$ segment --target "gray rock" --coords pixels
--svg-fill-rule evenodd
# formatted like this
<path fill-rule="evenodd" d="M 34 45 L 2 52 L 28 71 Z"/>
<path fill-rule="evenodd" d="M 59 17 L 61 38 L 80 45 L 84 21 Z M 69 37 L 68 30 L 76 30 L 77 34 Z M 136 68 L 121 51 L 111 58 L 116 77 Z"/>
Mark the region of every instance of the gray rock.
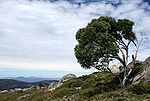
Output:
<path fill-rule="evenodd" d="M 143 62 L 146 64 L 150 64 L 150 57 L 149 57 Z"/>
<path fill-rule="evenodd" d="M 72 74 L 68 74 L 64 76 L 59 80 L 59 81 L 57 85 L 57 87 L 61 86 L 65 81 L 70 80 L 68 79 L 76 78 L 76 75 Z"/>
<path fill-rule="evenodd" d="M 111 71 L 114 75 L 118 75 L 120 72 L 119 67 L 115 65 L 113 65 L 110 70 L 111 70 Z"/>
<path fill-rule="evenodd" d="M 37 85 L 36 88 L 38 90 L 41 88 Z"/>
<path fill-rule="evenodd" d="M 28 89 L 29 88 L 26 88 L 22 89 L 22 91 L 27 91 Z"/>
<path fill-rule="evenodd" d="M 4 91 L 0 91 L 0 93 L 8 93 L 10 91 L 6 90 L 2 90 Z"/>
<path fill-rule="evenodd" d="M 79 90 L 81 89 L 81 87 L 77 87 L 74 89 Z"/>
<path fill-rule="evenodd" d="M 68 74 L 64 76 L 60 79 L 59 83 L 60 82 L 64 82 L 70 79 L 75 78 L 76 78 L 76 75 L 72 74 Z"/>
<path fill-rule="evenodd" d="M 18 97 L 17 100 L 26 99 L 24 98 L 31 96 L 29 94 L 25 94 L 25 95 Z"/>
<path fill-rule="evenodd" d="M 19 92 L 22 91 L 22 88 L 15 88 L 14 90 L 15 92 Z"/>
<path fill-rule="evenodd" d="M 58 81 L 60 82 L 53 82 L 49 85 L 48 90 L 50 91 L 54 90 L 58 87 L 59 87 L 66 81 L 73 78 L 76 78 L 76 75 L 72 74 L 68 74 L 64 76 Z"/>
<path fill-rule="evenodd" d="M 52 89 L 57 87 L 58 82 L 52 82 L 48 87 L 48 89 Z"/>
<path fill-rule="evenodd" d="M 13 93 L 16 92 L 12 89 L 9 91 Z"/>
<path fill-rule="evenodd" d="M 135 76 L 132 82 L 132 84 L 136 84 L 142 82 L 149 82 L 150 80 L 150 57 L 149 57 L 143 62 L 144 66 L 143 68 L 145 68 L 139 73 Z"/>

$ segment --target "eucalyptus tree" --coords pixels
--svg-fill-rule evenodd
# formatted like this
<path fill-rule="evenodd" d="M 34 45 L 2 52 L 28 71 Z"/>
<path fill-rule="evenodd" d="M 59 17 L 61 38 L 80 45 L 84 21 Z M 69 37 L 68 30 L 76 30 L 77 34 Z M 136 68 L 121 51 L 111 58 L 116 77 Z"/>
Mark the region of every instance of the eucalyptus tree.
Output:
<path fill-rule="evenodd" d="M 95 68 L 102 71 L 106 71 L 106 70 L 111 72 L 110 67 L 110 62 L 113 61 L 118 60 L 122 65 L 120 69 L 121 69 L 121 73 L 124 75 L 121 77 L 120 78 L 120 82 L 122 86 L 124 86 L 126 82 L 128 77 L 132 71 L 134 67 L 135 61 L 137 57 L 137 53 L 140 45 L 137 39 L 136 35 L 133 31 L 134 22 L 129 20 L 130 19 L 119 19 L 117 20 L 111 17 L 106 16 L 102 16 L 97 19 L 93 19 L 87 26 L 78 30 L 76 34 L 76 39 L 78 43 L 74 48 L 75 54 L 76 57 L 81 66 L 82 67 L 86 69 Z M 134 54 L 130 54 L 132 58 L 132 61 L 129 62 L 133 64 L 132 65 L 130 68 L 128 68 L 129 60 L 129 46 L 132 44 L 135 48 L 136 50 Z"/>

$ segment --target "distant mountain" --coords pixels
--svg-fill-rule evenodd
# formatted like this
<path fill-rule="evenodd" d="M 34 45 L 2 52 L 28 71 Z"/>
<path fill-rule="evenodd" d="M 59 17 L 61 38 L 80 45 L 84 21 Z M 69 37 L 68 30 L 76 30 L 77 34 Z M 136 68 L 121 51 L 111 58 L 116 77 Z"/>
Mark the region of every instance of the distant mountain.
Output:
<path fill-rule="evenodd" d="M 33 77 L 15 77 L 17 78 L 12 78 L 12 79 L 25 82 L 37 82 L 45 80 L 59 80 L 59 78 L 47 78 Z"/>
<path fill-rule="evenodd" d="M 24 88 L 32 86 L 30 83 L 28 83 L 20 81 L 9 79 L 0 79 L 0 90 L 3 90 L 17 88 Z"/>
<path fill-rule="evenodd" d="M 51 80 L 49 81 L 54 80 L 59 80 L 61 78 L 48 78 L 34 77 L 3 77 L 5 78 L 0 78 L 1 79 L 11 79 L 24 82 L 30 82 L 28 83 L 32 82 L 30 83 L 35 82 L 37 82 L 45 80 L 49 80 L 47 81 Z"/>
<path fill-rule="evenodd" d="M 7 90 L 17 88 L 28 88 L 29 87 L 38 85 L 39 86 L 45 86 L 46 84 L 46 86 L 50 85 L 50 83 L 54 82 L 58 82 L 58 80 L 45 80 L 37 82 L 32 82 L 28 83 L 30 82 L 25 82 L 11 79 L 0 79 L 0 90 Z"/>

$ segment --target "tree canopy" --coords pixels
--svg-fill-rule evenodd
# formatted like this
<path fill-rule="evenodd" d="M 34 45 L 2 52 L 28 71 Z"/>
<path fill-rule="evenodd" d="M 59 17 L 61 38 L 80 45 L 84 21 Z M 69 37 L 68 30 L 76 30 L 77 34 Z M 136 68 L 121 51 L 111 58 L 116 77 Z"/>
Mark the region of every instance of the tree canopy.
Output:
<path fill-rule="evenodd" d="M 129 20 L 130 19 L 119 19 L 117 20 L 111 17 L 106 16 L 102 16 L 97 19 L 94 19 L 84 28 L 79 29 L 76 34 L 76 39 L 78 42 L 78 43 L 75 47 L 75 55 L 78 61 L 84 69 L 89 69 L 93 67 L 99 70 L 102 70 L 109 69 L 109 63 L 115 59 L 119 61 L 123 66 L 124 70 L 124 72 L 127 72 L 126 67 L 127 69 L 128 57 L 128 49 L 130 44 L 133 43 L 133 45 L 137 47 L 136 41 L 137 39 L 135 34 L 133 31 L 134 22 Z M 134 56 L 133 54 L 133 58 L 137 58 Z"/>

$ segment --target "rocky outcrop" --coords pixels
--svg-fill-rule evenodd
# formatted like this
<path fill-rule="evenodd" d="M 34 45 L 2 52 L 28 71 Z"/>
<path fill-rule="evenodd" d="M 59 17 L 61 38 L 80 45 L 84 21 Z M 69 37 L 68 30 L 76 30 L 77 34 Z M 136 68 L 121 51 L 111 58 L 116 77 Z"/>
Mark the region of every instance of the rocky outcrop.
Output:
<path fill-rule="evenodd" d="M 17 100 L 21 101 L 26 98 L 30 96 L 29 94 L 25 94 L 25 95 L 18 97 Z"/>
<path fill-rule="evenodd" d="M 72 74 L 68 74 L 64 76 L 60 79 L 60 80 L 57 85 L 57 87 L 61 86 L 64 82 L 70 79 L 75 78 L 76 78 L 76 75 Z"/>
<path fill-rule="evenodd" d="M 132 82 L 132 84 L 136 84 L 142 82 L 150 82 L 150 57 L 148 57 L 143 63 L 144 66 L 142 71 L 135 76 Z"/>
<path fill-rule="evenodd" d="M 111 71 L 114 75 L 118 75 L 120 72 L 119 67 L 115 65 L 113 65 L 110 70 L 111 70 Z"/>
<path fill-rule="evenodd" d="M 52 82 L 48 87 L 48 89 L 53 89 L 57 87 L 58 83 L 59 82 Z"/>
<path fill-rule="evenodd" d="M 76 78 L 76 75 L 72 74 L 68 74 L 64 76 L 60 79 L 59 83 L 60 82 L 62 82 L 62 83 L 70 79 L 75 78 Z"/>
<path fill-rule="evenodd" d="M 59 87 L 66 81 L 73 78 L 76 78 L 76 75 L 72 74 L 68 74 L 64 76 L 58 81 L 60 82 L 53 82 L 49 85 L 48 89 L 49 87 L 49 90 L 55 90 L 55 88 Z"/>
<path fill-rule="evenodd" d="M 10 91 L 6 90 L 2 90 L 4 91 L 0 91 L 0 94 L 4 93 L 8 93 Z"/>

